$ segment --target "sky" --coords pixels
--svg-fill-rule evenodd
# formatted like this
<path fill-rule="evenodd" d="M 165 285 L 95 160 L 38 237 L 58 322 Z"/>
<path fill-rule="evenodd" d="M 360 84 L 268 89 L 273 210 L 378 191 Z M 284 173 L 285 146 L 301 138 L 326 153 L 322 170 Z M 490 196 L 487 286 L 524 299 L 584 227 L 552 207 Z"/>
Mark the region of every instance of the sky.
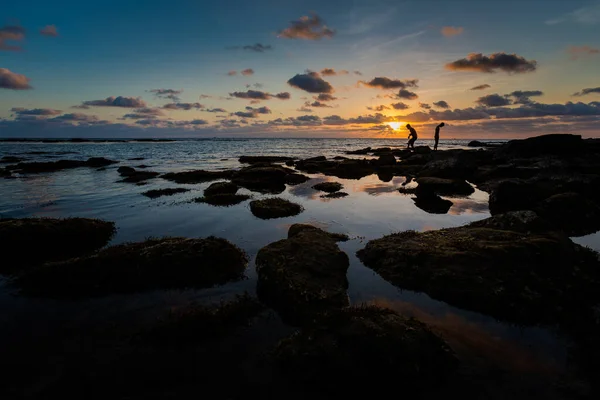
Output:
<path fill-rule="evenodd" d="M 445 121 L 442 138 L 517 138 L 549 133 L 573 133 L 600 138 L 600 0 L 429 0 L 407 1 L 389 0 L 303 1 L 266 0 L 217 2 L 172 0 L 135 2 L 106 0 L 102 2 L 22 0 L 3 3 L 0 16 L 0 137 L 407 137 L 406 123 L 416 128 L 421 138 L 432 138 L 435 126 Z"/>

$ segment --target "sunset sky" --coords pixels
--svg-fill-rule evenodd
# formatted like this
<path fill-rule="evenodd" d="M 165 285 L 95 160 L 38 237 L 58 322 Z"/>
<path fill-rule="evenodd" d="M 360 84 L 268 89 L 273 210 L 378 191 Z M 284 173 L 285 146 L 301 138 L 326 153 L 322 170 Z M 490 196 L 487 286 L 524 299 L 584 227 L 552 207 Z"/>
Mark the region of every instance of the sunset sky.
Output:
<path fill-rule="evenodd" d="M 510 138 L 561 132 L 600 137 L 600 1 L 579 0 L 401 1 L 394 0 L 302 1 L 266 0 L 244 1 L 105 1 L 101 2 L 24 0 L 3 3 L 0 24 L 0 137 L 392 137 L 407 138 L 406 122 L 416 127 L 421 138 L 433 137 L 433 127 L 443 120 L 446 124 L 441 138 Z"/>

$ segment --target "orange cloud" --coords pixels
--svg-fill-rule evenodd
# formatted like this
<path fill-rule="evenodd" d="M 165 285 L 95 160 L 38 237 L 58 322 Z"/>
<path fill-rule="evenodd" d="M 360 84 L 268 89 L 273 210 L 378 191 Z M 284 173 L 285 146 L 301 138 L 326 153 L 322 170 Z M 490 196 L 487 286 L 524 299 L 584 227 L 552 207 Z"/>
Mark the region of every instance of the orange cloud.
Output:
<path fill-rule="evenodd" d="M 461 34 L 465 31 L 463 27 L 446 26 L 441 29 L 441 33 L 445 36 L 448 37 L 456 36 Z"/>

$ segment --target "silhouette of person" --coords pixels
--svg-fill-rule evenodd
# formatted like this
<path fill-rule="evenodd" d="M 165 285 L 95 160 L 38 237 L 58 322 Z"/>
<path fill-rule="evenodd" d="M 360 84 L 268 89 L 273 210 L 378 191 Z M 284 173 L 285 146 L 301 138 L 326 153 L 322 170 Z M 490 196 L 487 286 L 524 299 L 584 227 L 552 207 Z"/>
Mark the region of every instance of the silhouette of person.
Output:
<path fill-rule="evenodd" d="M 406 127 L 410 132 L 409 136 L 408 137 L 409 140 L 407 144 L 407 148 L 411 148 L 414 149 L 414 144 L 418 137 L 417 134 L 416 130 L 409 124 L 407 124 Z"/>
<path fill-rule="evenodd" d="M 435 141 L 434 146 L 434 150 L 437 150 L 438 146 L 439 138 L 440 127 L 441 128 L 445 126 L 445 123 L 443 122 L 436 126 L 435 131 L 434 139 Z"/>

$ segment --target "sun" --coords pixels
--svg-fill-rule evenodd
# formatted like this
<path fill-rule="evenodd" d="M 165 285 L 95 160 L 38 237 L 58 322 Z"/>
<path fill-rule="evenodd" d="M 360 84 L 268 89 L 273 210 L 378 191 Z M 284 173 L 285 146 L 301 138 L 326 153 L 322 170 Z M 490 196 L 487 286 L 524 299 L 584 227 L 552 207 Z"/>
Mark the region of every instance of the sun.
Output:
<path fill-rule="evenodd" d="M 387 124 L 394 130 L 398 130 L 402 127 L 403 123 L 401 122 L 388 122 Z"/>

